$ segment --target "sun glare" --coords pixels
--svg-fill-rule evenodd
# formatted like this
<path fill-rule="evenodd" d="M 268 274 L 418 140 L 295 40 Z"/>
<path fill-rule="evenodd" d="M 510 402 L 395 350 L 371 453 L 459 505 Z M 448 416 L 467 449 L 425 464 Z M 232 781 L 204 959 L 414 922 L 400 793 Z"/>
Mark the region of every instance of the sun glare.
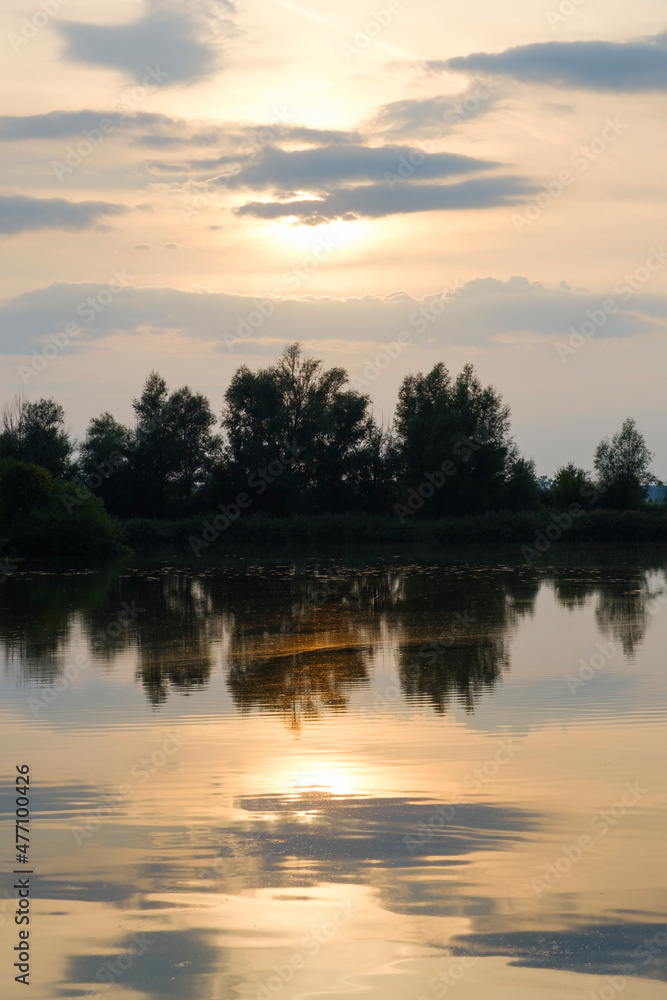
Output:
<path fill-rule="evenodd" d="M 340 249 L 356 243 L 366 235 L 367 223 L 362 220 L 335 220 L 316 226 L 281 222 L 277 230 L 277 238 L 282 242 L 301 251 L 304 255 L 315 254 L 318 261 L 324 262 L 334 255 Z"/>
<path fill-rule="evenodd" d="M 311 769 L 292 773 L 287 776 L 288 793 L 296 797 L 307 791 L 318 791 L 337 796 L 355 794 L 353 776 L 344 770 L 330 767 L 322 768 L 316 766 Z"/>

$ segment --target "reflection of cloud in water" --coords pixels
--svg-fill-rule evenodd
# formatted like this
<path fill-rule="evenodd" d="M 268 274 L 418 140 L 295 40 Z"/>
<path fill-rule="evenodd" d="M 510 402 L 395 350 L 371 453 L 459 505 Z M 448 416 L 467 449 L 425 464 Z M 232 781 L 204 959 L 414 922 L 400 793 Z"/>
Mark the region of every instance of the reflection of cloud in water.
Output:
<path fill-rule="evenodd" d="M 505 956 L 511 958 L 511 965 L 524 967 L 550 969 L 597 975 L 619 975 L 643 977 L 667 981 L 667 927 L 665 923 L 636 921 L 624 923 L 579 924 L 571 929 L 559 931 L 531 931 L 525 930 L 503 933 L 487 933 L 463 935 L 454 940 L 452 950 L 454 954 L 465 954 L 471 951 L 481 956 Z"/>
<path fill-rule="evenodd" d="M 85 996 L 88 990 L 99 990 L 100 998 L 115 989 L 136 990 L 141 994 L 155 999 L 173 997 L 183 1000 L 198 1000 L 209 995 L 212 974 L 223 970 L 225 952 L 219 946 L 217 935 L 200 929 L 171 931 L 149 929 L 134 936 L 130 934 L 118 941 L 108 953 L 88 954 L 69 958 L 66 977 L 68 981 L 58 990 L 57 995 L 62 997 Z M 71 983 L 77 983 L 78 989 L 73 990 Z"/>

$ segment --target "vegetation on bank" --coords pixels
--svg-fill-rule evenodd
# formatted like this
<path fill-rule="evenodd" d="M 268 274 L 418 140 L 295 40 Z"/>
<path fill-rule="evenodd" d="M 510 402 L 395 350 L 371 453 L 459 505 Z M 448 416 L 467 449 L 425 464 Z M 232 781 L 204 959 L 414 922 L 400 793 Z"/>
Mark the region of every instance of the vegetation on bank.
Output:
<path fill-rule="evenodd" d="M 289 516 L 280 518 L 263 515 L 241 518 L 223 532 L 212 531 L 212 516 L 183 519 L 129 519 L 123 523 L 128 543 L 137 553 L 168 550 L 204 557 L 245 549 L 283 549 L 298 551 L 320 547 L 329 551 L 344 546 L 446 546 L 456 544 L 516 545 L 527 563 L 533 563 L 555 543 L 642 542 L 667 542 L 667 514 L 656 504 L 655 510 L 617 511 L 597 510 L 583 513 L 564 528 L 561 511 L 546 508 L 522 512 L 498 512 L 433 519 L 400 520 L 393 517 L 350 513 L 334 515 Z M 210 540 L 204 546 L 195 543 Z"/>
<path fill-rule="evenodd" d="M 254 372 L 241 365 L 225 391 L 219 425 L 209 399 L 186 386 L 170 391 L 163 377 L 152 371 L 133 404 L 135 423 L 127 427 L 106 412 L 91 420 L 83 441 L 74 441 L 66 431 L 64 410 L 52 399 L 29 401 L 17 396 L 0 414 L 0 528 L 6 551 L 27 554 L 120 552 L 126 539 L 133 548 L 181 544 L 198 556 L 214 545 L 319 543 L 333 541 L 482 541 L 542 545 L 535 532 L 543 531 L 549 545 L 560 538 L 596 540 L 663 539 L 665 506 L 646 504 L 646 485 L 658 482 L 651 470 L 652 456 L 633 420 L 626 419 L 619 433 L 597 445 L 591 474 L 568 463 L 550 479 L 537 479 L 533 461 L 521 455 L 511 435 L 510 409 L 494 386 L 483 386 L 470 364 L 455 377 L 439 362 L 426 374 L 407 375 L 400 386 L 393 426 L 379 426 L 372 415 L 370 398 L 350 386 L 346 371 L 303 355 L 299 344 L 292 344 L 274 364 Z"/>
<path fill-rule="evenodd" d="M 5 554 L 28 556 L 87 554 L 95 556 L 128 553 L 124 532 L 119 523 L 108 514 L 101 499 L 90 494 L 80 497 L 76 485 L 59 481 L 44 467 L 12 459 L 1 459 L 0 464 L 0 543 Z M 68 501 L 75 505 L 69 508 Z"/>

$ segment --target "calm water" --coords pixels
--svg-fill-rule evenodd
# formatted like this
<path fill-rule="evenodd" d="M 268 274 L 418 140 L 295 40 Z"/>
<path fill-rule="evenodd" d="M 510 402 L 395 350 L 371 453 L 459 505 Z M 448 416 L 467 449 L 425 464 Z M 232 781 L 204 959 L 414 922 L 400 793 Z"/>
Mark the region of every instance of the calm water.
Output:
<path fill-rule="evenodd" d="M 172 568 L 72 574 L 15 574 L 0 586 L 2 793 L 2 871 L 20 867 L 14 856 L 14 765 L 31 766 L 30 870 L 34 870 L 30 916 L 31 991 L 14 982 L 13 876 L 3 875 L 0 979 L 10 996 L 206 1000 L 286 1000 L 362 993 L 371 1000 L 558 998 L 667 998 L 666 732 L 667 555 L 622 560 L 607 558 L 572 568 L 415 564 L 238 566 L 200 572 Z"/>

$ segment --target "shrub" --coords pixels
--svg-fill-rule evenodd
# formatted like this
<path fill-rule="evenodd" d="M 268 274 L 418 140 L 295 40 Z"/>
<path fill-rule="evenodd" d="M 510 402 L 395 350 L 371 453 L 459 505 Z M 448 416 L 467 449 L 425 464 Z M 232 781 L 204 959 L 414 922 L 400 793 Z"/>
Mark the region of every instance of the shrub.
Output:
<path fill-rule="evenodd" d="M 53 478 L 47 470 L 33 464 L 10 459 L 0 461 L 0 517 L 6 546 L 11 552 L 21 555 L 103 555 L 127 551 L 121 525 L 108 515 L 101 500 L 73 484 L 65 484 Z"/>

